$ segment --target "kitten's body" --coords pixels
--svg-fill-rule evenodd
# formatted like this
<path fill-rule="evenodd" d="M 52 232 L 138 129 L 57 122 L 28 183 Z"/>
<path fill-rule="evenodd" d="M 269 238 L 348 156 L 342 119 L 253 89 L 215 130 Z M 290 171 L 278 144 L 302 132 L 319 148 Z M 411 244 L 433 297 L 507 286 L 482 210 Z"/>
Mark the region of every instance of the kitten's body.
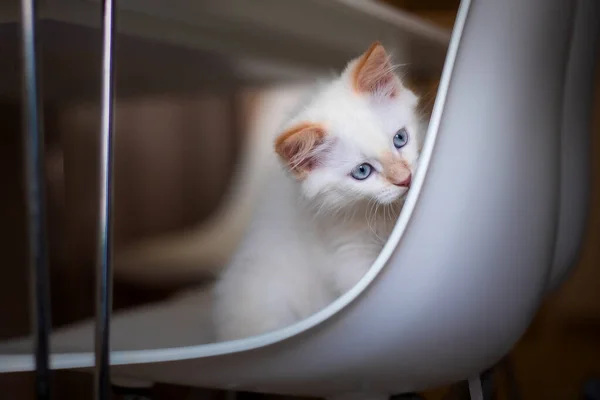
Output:
<path fill-rule="evenodd" d="M 398 211 L 390 209 L 376 211 L 374 205 L 357 210 L 354 215 L 330 214 L 315 215 L 314 206 L 303 200 L 300 188 L 282 171 L 274 171 L 266 191 L 269 195 L 262 204 L 250 226 L 248 232 L 216 287 L 217 302 L 214 311 L 218 340 L 227 340 L 255 335 L 286 326 L 307 317 L 326 306 L 357 283 L 378 255 L 393 226 L 393 218 Z"/>
<path fill-rule="evenodd" d="M 274 159 L 277 153 L 285 168 L 276 166 L 271 170 L 263 199 L 239 247 L 215 287 L 214 316 L 217 338 L 221 340 L 231 340 L 259 334 L 287 326 L 313 314 L 326 306 L 357 283 L 374 262 L 392 229 L 415 169 L 419 149 L 421 127 L 415 110 L 417 98 L 394 74 L 387 55 L 380 45 L 375 45 L 359 59 L 352 61 L 342 75 L 317 90 L 283 127 L 283 131 L 275 139 Z M 402 129 L 411 133 L 410 140 L 396 148 L 395 135 Z M 356 179 L 356 168 L 367 163 L 371 172 L 366 178 Z"/>

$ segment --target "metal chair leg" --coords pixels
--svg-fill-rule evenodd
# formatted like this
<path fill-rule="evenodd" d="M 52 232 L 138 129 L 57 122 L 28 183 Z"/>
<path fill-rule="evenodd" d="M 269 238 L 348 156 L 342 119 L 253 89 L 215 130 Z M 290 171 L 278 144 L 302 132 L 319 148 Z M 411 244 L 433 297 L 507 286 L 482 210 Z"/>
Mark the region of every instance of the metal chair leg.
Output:
<path fill-rule="evenodd" d="M 110 396 L 110 322 L 112 307 L 112 270 L 113 248 L 112 200 L 113 196 L 113 146 L 114 82 L 114 43 L 115 21 L 115 0 L 103 0 L 103 36 L 101 126 L 100 137 L 101 141 L 100 168 L 100 202 L 98 222 L 96 273 L 96 317 L 95 358 L 95 400 L 108 400 Z"/>
<path fill-rule="evenodd" d="M 50 399 L 49 333 L 51 325 L 48 253 L 46 234 L 46 221 L 44 187 L 44 167 L 43 154 L 44 150 L 43 105 L 39 76 L 39 44 L 37 30 L 37 0 L 21 0 L 22 36 L 23 100 L 24 116 L 24 148 L 25 178 L 28 227 L 29 265 L 31 281 L 32 317 L 34 336 L 34 352 L 36 372 L 35 388 L 37 399 L 43 400 Z"/>
<path fill-rule="evenodd" d="M 493 397 L 495 389 L 493 379 L 493 368 L 483 372 L 480 376 L 468 380 L 470 399 L 473 400 L 491 400 Z"/>

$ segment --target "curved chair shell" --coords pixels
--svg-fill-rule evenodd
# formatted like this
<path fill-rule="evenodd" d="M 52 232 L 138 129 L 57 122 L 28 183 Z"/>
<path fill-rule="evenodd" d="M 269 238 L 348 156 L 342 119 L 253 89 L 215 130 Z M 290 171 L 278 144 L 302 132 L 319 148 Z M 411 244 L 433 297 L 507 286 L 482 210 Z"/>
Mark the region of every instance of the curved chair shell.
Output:
<path fill-rule="evenodd" d="M 590 136 L 592 128 L 592 107 L 594 91 L 594 78 L 596 70 L 598 49 L 600 37 L 600 3 L 591 1 L 580 1 L 578 7 L 576 25 L 573 35 L 566 82 L 563 94 L 564 98 L 561 141 L 560 210 L 554 263 L 549 284 L 550 289 L 556 288 L 564 279 L 571 267 L 576 262 L 585 230 L 585 223 L 589 205 L 590 191 Z"/>

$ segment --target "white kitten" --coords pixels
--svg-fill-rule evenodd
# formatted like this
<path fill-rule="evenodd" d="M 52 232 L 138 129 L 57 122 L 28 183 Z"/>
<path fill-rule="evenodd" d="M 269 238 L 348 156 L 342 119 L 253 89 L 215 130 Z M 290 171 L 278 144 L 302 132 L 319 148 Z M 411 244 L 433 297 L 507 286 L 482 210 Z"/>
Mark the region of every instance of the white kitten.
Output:
<path fill-rule="evenodd" d="M 307 317 L 326 306 L 357 283 L 373 263 L 392 229 L 415 170 L 420 146 L 422 128 L 416 110 L 418 99 L 395 74 L 387 52 L 376 42 L 365 54 L 350 62 L 339 77 L 320 87 L 287 123 L 275 140 L 275 151 L 285 168 L 275 167 L 270 172 L 268 186 L 263 199 L 237 251 L 215 286 L 214 315 L 218 340 L 229 340 L 260 334 L 286 326 Z"/>

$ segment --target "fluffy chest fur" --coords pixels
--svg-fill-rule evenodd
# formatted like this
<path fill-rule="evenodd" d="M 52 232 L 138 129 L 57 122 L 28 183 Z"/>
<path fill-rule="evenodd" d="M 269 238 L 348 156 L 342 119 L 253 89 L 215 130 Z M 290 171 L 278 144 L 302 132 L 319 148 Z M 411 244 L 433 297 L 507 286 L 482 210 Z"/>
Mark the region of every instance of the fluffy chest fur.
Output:
<path fill-rule="evenodd" d="M 379 253 L 393 225 L 396 210 L 379 208 L 372 204 L 367 204 L 354 210 L 352 214 L 329 213 L 315 210 L 315 205 L 303 198 L 296 183 L 281 171 L 276 171 L 267 186 L 264 198 L 242 243 L 215 288 L 215 319 L 218 337 L 225 340 L 250 336 L 283 327 L 311 315 L 326 306 L 357 283 L 366 272 Z"/>
<path fill-rule="evenodd" d="M 373 203 L 355 210 L 351 215 L 329 215 L 315 221 L 312 227 L 315 236 L 319 238 L 317 245 L 321 247 L 320 251 L 325 255 L 320 262 L 319 269 L 337 298 L 354 286 L 368 270 L 379 254 L 393 227 L 394 218 L 397 214 L 397 208 L 388 207 L 379 209 Z"/>

